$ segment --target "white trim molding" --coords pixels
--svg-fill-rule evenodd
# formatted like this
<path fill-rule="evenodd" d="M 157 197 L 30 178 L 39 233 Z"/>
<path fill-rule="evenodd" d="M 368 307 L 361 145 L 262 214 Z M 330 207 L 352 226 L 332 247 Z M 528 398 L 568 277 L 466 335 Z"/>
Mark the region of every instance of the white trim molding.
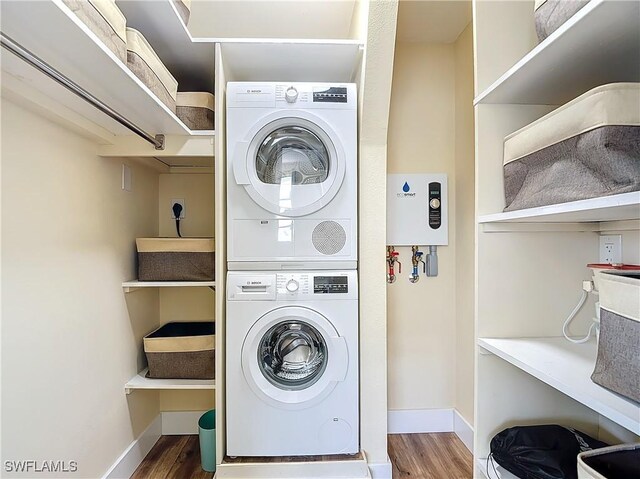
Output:
<path fill-rule="evenodd" d="M 407 410 L 388 410 L 388 434 L 394 434 L 419 433 L 454 432 L 454 409 L 429 409 Z"/>
<path fill-rule="evenodd" d="M 368 466 L 372 479 L 392 479 L 392 464 L 388 456 L 387 461 L 382 463 L 369 463 Z"/>
<path fill-rule="evenodd" d="M 473 427 L 469 424 L 465 418 L 456 410 L 454 410 L 454 432 L 469 451 L 473 453 L 474 433 Z"/>
<path fill-rule="evenodd" d="M 159 414 L 141 435 L 137 439 L 133 441 L 103 476 L 103 479 L 126 479 L 130 478 L 140 464 L 161 436 L 162 430 L 162 419 Z"/>

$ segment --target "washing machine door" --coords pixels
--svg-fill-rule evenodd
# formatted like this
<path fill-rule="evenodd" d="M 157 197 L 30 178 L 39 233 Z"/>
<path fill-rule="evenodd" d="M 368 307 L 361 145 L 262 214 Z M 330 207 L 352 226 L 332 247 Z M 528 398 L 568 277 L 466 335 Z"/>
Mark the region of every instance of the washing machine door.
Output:
<path fill-rule="evenodd" d="M 274 310 L 259 318 L 250 329 L 245 339 L 242 349 L 242 368 L 245 379 L 255 394 L 264 401 L 273 406 L 286 409 L 303 409 L 316 404 L 330 394 L 337 384 L 345 379 L 349 365 L 347 347 L 345 339 L 339 335 L 329 320 L 316 311 L 301 307 L 282 307 Z"/>
<path fill-rule="evenodd" d="M 248 194 L 259 206 L 272 213 L 290 217 L 302 216 L 318 211 L 330 202 L 338 192 L 344 179 L 346 167 L 345 154 L 336 134 L 326 122 L 310 113 L 302 111 L 285 111 L 268 115 L 259 122 L 243 141 L 237 143 L 233 163 L 234 176 L 237 183 L 244 186 Z"/>

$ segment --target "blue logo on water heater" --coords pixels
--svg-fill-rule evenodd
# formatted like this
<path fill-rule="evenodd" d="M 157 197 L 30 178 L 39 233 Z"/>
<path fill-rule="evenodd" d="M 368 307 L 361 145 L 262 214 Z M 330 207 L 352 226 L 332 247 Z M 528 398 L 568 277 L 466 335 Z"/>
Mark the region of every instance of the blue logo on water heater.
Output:
<path fill-rule="evenodd" d="M 405 182 L 402 188 L 402 190 L 406 193 L 410 191 L 410 187 L 407 182 Z"/>

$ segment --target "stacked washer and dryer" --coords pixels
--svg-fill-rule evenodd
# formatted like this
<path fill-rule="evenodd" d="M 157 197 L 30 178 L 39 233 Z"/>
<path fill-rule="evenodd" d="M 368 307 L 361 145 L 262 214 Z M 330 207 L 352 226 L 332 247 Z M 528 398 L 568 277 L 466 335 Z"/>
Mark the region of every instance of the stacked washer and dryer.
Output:
<path fill-rule="evenodd" d="M 354 454 L 359 451 L 359 401 L 357 243 L 357 101 L 355 84 L 232 82 L 227 84 L 227 229 L 228 261 L 226 324 L 226 382 L 227 454 L 231 456 L 280 456 Z"/>

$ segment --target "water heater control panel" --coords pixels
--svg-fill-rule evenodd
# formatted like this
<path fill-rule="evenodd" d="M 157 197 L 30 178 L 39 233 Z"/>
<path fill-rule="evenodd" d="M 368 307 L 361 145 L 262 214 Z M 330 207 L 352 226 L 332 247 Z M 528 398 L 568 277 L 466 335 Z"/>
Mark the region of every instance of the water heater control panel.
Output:
<path fill-rule="evenodd" d="M 447 174 L 389 174 L 387 178 L 387 244 L 397 246 L 410 246 L 414 245 L 435 246 L 448 245 L 448 215 Z"/>

